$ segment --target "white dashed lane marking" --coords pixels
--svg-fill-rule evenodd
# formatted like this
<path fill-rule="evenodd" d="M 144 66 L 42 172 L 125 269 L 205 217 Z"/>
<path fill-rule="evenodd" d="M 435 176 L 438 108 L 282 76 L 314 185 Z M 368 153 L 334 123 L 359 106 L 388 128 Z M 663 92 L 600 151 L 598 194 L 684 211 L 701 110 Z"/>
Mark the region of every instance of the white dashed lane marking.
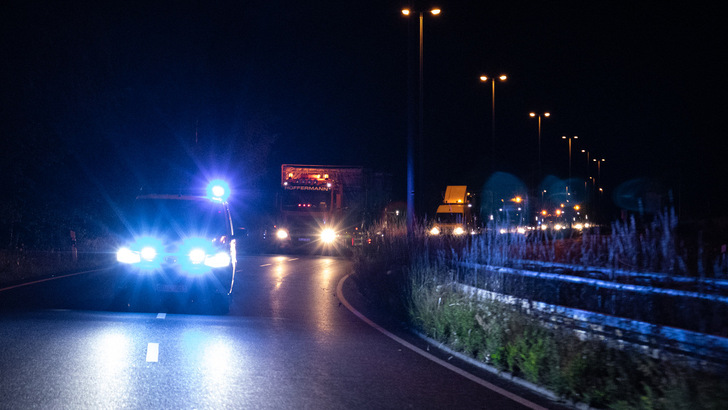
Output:
<path fill-rule="evenodd" d="M 148 343 L 146 359 L 147 362 L 158 362 L 159 348 L 159 343 Z"/>
<path fill-rule="evenodd" d="M 159 319 L 165 319 L 166 317 L 166 313 L 158 313 L 156 318 Z"/>

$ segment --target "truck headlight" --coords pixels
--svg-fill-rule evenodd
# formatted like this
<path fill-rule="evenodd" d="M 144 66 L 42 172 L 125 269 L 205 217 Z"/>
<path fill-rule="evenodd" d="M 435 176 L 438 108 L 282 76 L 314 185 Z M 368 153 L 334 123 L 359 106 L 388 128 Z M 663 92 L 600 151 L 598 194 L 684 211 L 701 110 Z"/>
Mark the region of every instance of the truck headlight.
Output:
<path fill-rule="evenodd" d="M 455 228 L 453 232 L 454 235 L 461 235 L 465 233 L 465 230 L 461 227 L 459 226 Z"/>
<path fill-rule="evenodd" d="M 439 235 L 440 233 L 440 231 L 438 227 L 434 227 L 429 231 L 431 235 Z"/>
<path fill-rule="evenodd" d="M 334 230 L 330 228 L 327 228 L 322 230 L 321 235 L 321 239 L 324 243 L 328 244 L 333 243 L 336 237 L 336 234 Z"/>
<path fill-rule="evenodd" d="M 281 240 L 286 239 L 287 239 L 289 235 L 288 233 L 289 232 L 284 229 L 278 229 L 276 233 L 276 237 Z"/>

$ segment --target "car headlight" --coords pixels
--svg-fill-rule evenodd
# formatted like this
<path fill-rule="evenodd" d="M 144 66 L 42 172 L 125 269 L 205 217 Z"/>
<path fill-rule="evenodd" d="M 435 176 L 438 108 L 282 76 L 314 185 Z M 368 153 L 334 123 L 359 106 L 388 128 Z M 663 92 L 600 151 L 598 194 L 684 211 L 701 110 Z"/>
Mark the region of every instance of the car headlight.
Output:
<path fill-rule="evenodd" d="M 135 252 L 130 249 L 126 247 L 121 247 L 117 252 L 117 261 L 122 263 L 129 264 L 133 264 L 141 262 L 141 257 L 139 253 Z"/>
<path fill-rule="evenodd" d="M 188 254 L 188 256 L 190 261 L 193 265 L 197 265 L 202 264 L 206 259 L 206 255 L 207 257 L 205 250 L 201 248 L 193 248 Z"/>
<path fill-rule="evenodd" d="M 281 240 L 288 238 L 289 234 L 287 233 L 289 232 L 284 229 L 279 229 L 276 233 L 276 237 Z"/>
<path fill-rule="evenodd" d="M 147 268 L 153 268 L 161 262 L 160 254 L 164 248 L 161 241 L 156 238 L 148 236 L 144 236 L 137 239 L 128 247 L 122 247 L 117 252 L 117 261 L 121 263 L 130 264 L 140 264 Z"/>
<path fill-rule="evenodd" d="M 140 254 L 141 258 L 146 261 L 152 261 L 157 255 L 157 250 L 152 246 L 146 246 L 141 249 Z"/>
<path fill-rule="evenodd" d="M 334 230 L 330 228 L 326 228 L 322 230 L 321 235 L 321 239 L 324 243 L 328 244 L 333 243 L 336 237 L 336 234 Z"/>
<path fill-rule="evenodd" d="M 223 268 L 229 266 L 231 262 L 231 256 L 226 252 L 219 252 L 214 255 L 210 255 L 206 256 L 204 262 L 206 266 L 213 268 Z"/>

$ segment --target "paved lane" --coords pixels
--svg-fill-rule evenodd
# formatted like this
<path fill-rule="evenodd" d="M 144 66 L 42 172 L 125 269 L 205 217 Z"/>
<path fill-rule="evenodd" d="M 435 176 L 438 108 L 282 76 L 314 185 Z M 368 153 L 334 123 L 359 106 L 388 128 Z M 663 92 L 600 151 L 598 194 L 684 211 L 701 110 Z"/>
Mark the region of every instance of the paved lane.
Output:
<path fill-rule="evenodd" d="M 352 268 L 346 259 L 310 256 L 244 256 L 241 261 L 235 287 L 235 294 L 229 316 L 215 316 L 159 303 L 160 311 L 138 312 L 118 312 L 112 305 L 114 276 L 108 272 L 78 276 L 0 292 L 0 352 L 0 408 L 272 408 L 369 408 L 527 408 L 443 367 L 387 337 L 351 313 L 336 295 L 337 284 Z"/>

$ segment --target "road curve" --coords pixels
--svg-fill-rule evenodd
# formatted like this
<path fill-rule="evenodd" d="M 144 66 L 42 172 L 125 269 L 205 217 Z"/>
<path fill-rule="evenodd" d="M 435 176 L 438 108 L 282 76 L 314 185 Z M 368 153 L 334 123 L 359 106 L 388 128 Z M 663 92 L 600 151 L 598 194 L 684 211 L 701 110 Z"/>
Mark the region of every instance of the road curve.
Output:
<path fill-rule="evenodd" d="M 0 291 L 0 408 L 254 408 L 258 409 L 305 408 L 327 409 L 476 408 L 512 409 L 535 408 L 557 408 L 558 405 L 494 377 L 460 370 L 446 357 L 421 351 L 422 344 L 404 330 L 380 327 L 359 313 L 367 306 L 358 297 L 351 280 L 343 280 L 351 270 L 351 262 L 345 259 L 315 256 L 258 255 L 241 257 L 230 314 L 218 316 L 163 300 L 149 305 L 155 309 L 128 312 L 113 305 L 115 275 L 110 271 L 93 272 Z"/>

